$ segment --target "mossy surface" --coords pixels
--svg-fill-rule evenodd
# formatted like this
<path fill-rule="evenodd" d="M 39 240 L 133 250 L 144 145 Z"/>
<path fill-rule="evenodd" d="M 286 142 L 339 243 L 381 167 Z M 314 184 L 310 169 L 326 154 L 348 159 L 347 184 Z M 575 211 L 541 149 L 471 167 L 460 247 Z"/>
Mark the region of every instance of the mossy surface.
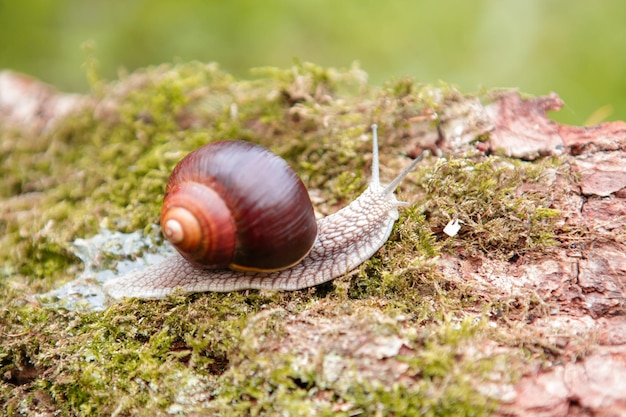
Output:
<path fill-rule="evenodd" d="M 300 62 L 289 69 L 259 69 L 252 80 L 237 80 L 213 64 L 187 63 L 148 68 L 107 83 L 98 79 L 92 67 L 88 70 L 94 87 L 91 103 L 39 136 L 3 130 L 0 154 L 0 196 L 4 213 L 0 215 L 0 401 L 2 414 L 121 415 L 190 414 L 210 410 L 221 415 L 487 415 L 495 400 L 475 389 L 478 383 L 491 377 L 503 360 L 497 355 L 468 354 L 469 347 L 483 345 L 496 331 L 485 325 L 491 303 L 476 296 L 468 285 L 442 275 L 435 266 L 442 249 L 507 257 L 544 249 L 551 244 L 551 230 L 558 212 L 552 210 L 540 185 L 555 167 L 554 160 L 533 164 L 475 154 L 441 160 L 428 157 L 399 189 L 399 199 L 409 201 L 385 247 L 351 276 L 312 289 L 290 293 L 243 292 L 172 297 L 164 301 L 125 301 L 102 312 L 85 313 L 40 307 L 35 296 L 77 276 L 82 265 L 71 249 L 71 241 L 105 230 L 155 232 L 163 189 L 172 166 L 188 152 L 209 141 L 238 138 L 266 145 L 285 158 L 299 174 L 312 193 L 317 211 L 325 216 L 348 203 L 366 187 L 371 163 L 369 128 L 374 121 L 380 126 L 382 179 L 392 179 L 408 161 L 402 146 L 413 128 L 407 120 L 423 117 L 427 128 L 437 129 L 430 116 L 465 97 L 451 87 L 422 86 L 410 80 L 395 80 L 378 89 L 368 86 L 366 74 L 356 67 L 338 71 Z M 305 316 L 312 322 L 326 318 L 349 323 L 367 339 L 398 338 L 404 345 L 393 356 L 401 366 L 393 379 L 364 378 L 355 361 L 353 383 L 326 378 L 320 364 L 327 355 L 347 361 L 350 353 L 320 352 L 317 362 L 303 363 L 297 349 L 280 348 L 281 337 L 296 335 L 293 319 Z M 445 238 L 439 231 L 454 217 L 468 227 L 456 238 Z M 513 371 L 498 371 L 502 381 L 510 381 Z M 373 356 L 370 368 L 383 359 Z"/>
<path fill-rule="evenodd" d="M 462 240 L 452 241 L 451 248 L 459 247 L 459 242 L 463 242 L 463 249 L 470 254 L 477 252 L 486 253 L 492 256 L 503 256 L 509 258 L 531 250 L 543 249 L 555 243 L 551 240 L 554 235 L 554 219 L 560 215 L 558 210 L 551 208 L 550 191 L 541 186 L 548 176 L 556 174 L 556 162 L 549 159 L 533 163 L 510 160 L 504 158 L 475 156 L 468 155 L 438 161 L 431 172 L 427 172 L 423 178 L 423 184 L 431 198 L 427 199 L 422 207 L 429 216 L 429 221 L 443 226 L 452 221 L 458 220 L 466 233 L 461 233 Z"/>

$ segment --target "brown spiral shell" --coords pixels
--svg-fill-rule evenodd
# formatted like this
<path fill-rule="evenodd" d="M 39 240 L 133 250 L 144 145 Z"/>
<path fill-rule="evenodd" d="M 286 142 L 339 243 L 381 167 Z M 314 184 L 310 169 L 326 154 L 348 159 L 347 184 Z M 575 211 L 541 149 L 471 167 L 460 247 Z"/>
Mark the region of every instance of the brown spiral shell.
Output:
<path fill-rule="evenodd" d="M 166 237 L 184 258 L 195 264 L 213 268 L 229 267 L 242 270 L 269 271 L 287 268 L 295 264 L 308 254 L 314 244 L 317 234 L 317 225 L 309 196 L 303 183 L 283 159 L 263 147 L 243 141 L 221 141 L 206 145 L 194 151 L 181 160 L 171 173 L 167 186 L 161 214 L 161 226 Z"/>

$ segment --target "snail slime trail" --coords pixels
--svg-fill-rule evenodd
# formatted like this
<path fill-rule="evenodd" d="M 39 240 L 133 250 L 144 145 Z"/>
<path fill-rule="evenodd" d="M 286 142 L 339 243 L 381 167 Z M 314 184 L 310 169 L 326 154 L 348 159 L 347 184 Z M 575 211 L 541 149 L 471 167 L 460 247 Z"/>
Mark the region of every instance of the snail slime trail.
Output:
<path fill-rule="evenodd" d="M 379 181 L 379 168 L 377 126 L 372 125 L 373 155 L 371 180 L 368 187 L 357 199 L 335 213 L 316 222 L 310 198 L 302 182 L 283 159 L 261 146 L 237 140 L 210 143 L 194 151 L 181 160 L 174 169 L 167 184 L 161 216 L 161 226 L 166 237 L 179 253 L 144 270 L 128 274 L 104 284 L 105 291 L 112 297 L 164 298 L 175 291 L 186 293 L 213 291 L 224 292 L 248 289 L 297 290 L 318 285 L 349 273 L 369 258 L 386 242 L 398 217 L 398 207 L 409 205 L 397 200 L 394 194 L 395 189 L 421 159 L 421 155 L 409 164 L 391 183 L 383 187 Z M 248 172 L 242 172 L 241 167 L 252 167 Z"/>

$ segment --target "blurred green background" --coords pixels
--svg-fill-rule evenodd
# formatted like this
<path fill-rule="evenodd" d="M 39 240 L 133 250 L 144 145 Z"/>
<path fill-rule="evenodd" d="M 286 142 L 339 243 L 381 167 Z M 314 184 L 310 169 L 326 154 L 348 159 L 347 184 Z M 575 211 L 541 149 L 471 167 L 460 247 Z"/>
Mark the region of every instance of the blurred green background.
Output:
<path fill-rule="evenodd" d="M 66 91 L 88 91 L 83 64 L 88 56 L 80 45 L 93 40 L 103 77 L 114 79 L 118 71 L 178 60 L 216 61 L 225 70 L 241 77 L 251 77 L 249 68 L 263 66 L 290 66 L 295 58 L 325 66 L 348 67 L 356 60 L 370 76 L 370 84 L 381 84 L 386 80 L 408 75 L 424 82 L 434 83 L 441 80 L 457 85 L 466 93 L 494 87 L 514 87 L 535 95 L 557 92 L 566 102 L 566 107 L 552 118 L 564 122 L 579 124 L 618 119 L 626 121 L 626 1 L 616 0 L 595 2 L 564 0 L 393 0 L 389 1 L 357 0 L 274 0 L 254 1 L 176 0 L 0 0 L 0 68 L 9 68 L 36 76 Z"/>

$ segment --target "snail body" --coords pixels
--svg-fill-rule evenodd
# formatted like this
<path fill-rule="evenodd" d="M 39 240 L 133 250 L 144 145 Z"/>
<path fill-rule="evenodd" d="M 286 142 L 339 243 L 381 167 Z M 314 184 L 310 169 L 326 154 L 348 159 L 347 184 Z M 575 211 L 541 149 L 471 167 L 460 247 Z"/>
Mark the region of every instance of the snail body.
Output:
<path fill-rule="evenodd" d="M 373 151 L 372 176 L 369 186 L 357 199 L 335 213 L 320 220 L 311 228 L 310 205 L 297 211 L 296 222 L 309 228 L 304 234 L 305 239 L 313 237 L 311 246 L 307 248 L 308 244 L 289 244 L 282 247 L 299 246 L 298 255 L 290 255 L 283 269 L 278 270 L 276 263 L 250 266 L 228 261 L 235 269 L 225 268 L 212 260 L 204 264 L 196 258 L 177 254 L 152 267 L 117 278 L 105 284 L 105 291 L 114 298 L 130 297 L 149 298 L 163 298 L 176 291 L 187 293 L 212 291 L 224 292 L 248 289 L 297 290 L 318 285 L 349 273 L 369 258 L 386 242 L 399 215 L 398 208 L 407 204 L 396 199 L 393 191 L 419 161 L 421 156 L 416 159 L 386 187 L 382 187 L 379 182 L 378 149 L 376 129 L 373 125 Z M 181 229 L 174 227 L 171 233 L 175 235 Z M 162 225 L 166 230 L 167 216 L 164 223 L 162 213 Z M 177 189 L 168 185 L 166 192 Z"/>

